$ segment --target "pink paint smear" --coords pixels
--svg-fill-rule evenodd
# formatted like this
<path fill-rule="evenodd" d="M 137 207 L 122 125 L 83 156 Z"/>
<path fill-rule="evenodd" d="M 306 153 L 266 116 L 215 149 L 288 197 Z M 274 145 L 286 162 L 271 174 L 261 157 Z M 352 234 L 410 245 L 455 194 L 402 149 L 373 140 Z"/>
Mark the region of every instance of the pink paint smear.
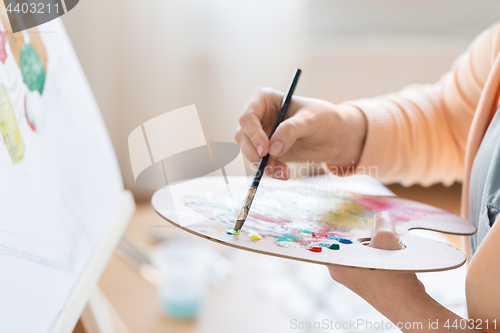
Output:
<path fill-rule="evenodd" d="M 398 203 L 389 201 L 385 199 L 379 198 L 362 198 L 355 201 L 362 205 L 365 209 L 370 210 L 374 212 L 380 212 L 384 211 L 389 213 L 393 218 L 395 222 L 405 222 L 422 218 L 430 214 L 447 214 L 447 212 L 443 211 L 436 210 L 418 209 L 402 206 Z"/>
<path fill-rule="evenodd" d="M 5 63 L 7 57 L 6 46 L 6 37 L 4 32 L 0 32 L 0 61 L 3 63 Z"/>

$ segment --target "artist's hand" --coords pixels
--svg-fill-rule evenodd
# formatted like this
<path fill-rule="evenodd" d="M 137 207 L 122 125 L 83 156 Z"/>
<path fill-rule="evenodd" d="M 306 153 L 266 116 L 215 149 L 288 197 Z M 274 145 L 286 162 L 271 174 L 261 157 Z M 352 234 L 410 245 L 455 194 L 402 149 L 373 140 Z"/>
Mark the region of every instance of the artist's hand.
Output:
<path fill-rule="evenodd" d="M 390 320 L 393 324 L 406 333 L 427 331 L 438 332 L 485 332 L 469 325 L 465 328 L 460 325 L 455 328 L 446 327 L 446 323 L 469 323 L 466 319 L 462 318 L 440 304 L 427 294 L 423 285 L 418 279 L 414 273 L 410 273 L 354 268 L 346 268 L 335 266 L 328 266 L 331 276 L 338 282 L 344 285 L 359 295 Z M 369 246 L 380 249 L 397 251 L 405 248 L 395 230 L 394 220 L 387 212 L 377 213 L 374 219 L 374 223 L 371 241 Z M 430 322 L 433 326 L 431 330 Z"/>
<path fill-rule="evenodd" d="M 269 153 L 271 157 L 266 167 L 266 175 L 281 179 L 289 179 L 289 169 L 285 162 L 325 162 L 329 165 L 344 166 L 351 166 L 358 162 L 362 151 L 367 127 L 365 118 L 360 110 L 352 106 L 342 104 L 337 105 L 321 100 L 294 96 L 285 119 L 279 126 L 270 141 L 268 138 L 280 109 L 282 100 L 284 94 L 269 88 L 261 88 L 255 92 L 245 107 L 244 111 L 239 120 L 240 126 L 235 134 L 235 138 L 245 157 L 252 163 L 258 163 L 261 157 Z"/>
<path fill-rule="evenodd" d="M 400 282 L 409 283 L 420 288 L 424 288 L 414 273 L 405 273 L 377 270 L 373 270 L 353 268 L 347 268 L 336 266 L 329 266 L 330 273 L 333 279 L 357 293 L 362 297 L 367 296 L 369 297 L 368 293 L 377 293 L 383 286 Z M 371 240 L 368 246 L 380 249 L 389 250 L 402 250 L 404 246 L 399 237 L 395 229 L 395 224 L 389 213 L 382 212 L 375 215 L 373 222 L 373 228 Z M 375 288 L 369 291 L 365 289 L 369 286 Z"/>
<path fill-rule="evenodd" d="M 418 279 L 414 273 L 394 272 L 390 271 L 353 268 L 347 268 L 336 266 L 328 266 L 331 275 L 334 280 L 342 284 L 356 293 L 380 311 L 389 308 L 391 302 L 397 299 L 403 299 L 408 295 L 426 295 L 424 286 Z M 395 225 L 393 220 L 389 213 L 382 212 L 375 215 L 373 222 L 373 228 L 371 240 L 368 246 L 380 249 L 389 250 L 402 250 L 404 246 L 395 230 Z"/>

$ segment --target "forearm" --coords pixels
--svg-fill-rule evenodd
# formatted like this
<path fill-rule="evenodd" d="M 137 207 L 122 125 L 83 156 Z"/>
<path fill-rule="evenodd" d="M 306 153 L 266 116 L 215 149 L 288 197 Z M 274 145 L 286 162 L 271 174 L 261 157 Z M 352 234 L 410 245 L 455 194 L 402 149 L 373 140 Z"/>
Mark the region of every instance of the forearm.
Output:
<path fill-rule="evenodd" d="M 428 185 L 438 182 L 450 184 L 463 176 L 465 152 L 469 129 L 486 81 L 492 68 L 494 58 L 499 51 L 497 40 L 500 35 L 500 26 L 498 23 L 477 37 L 467 52 L 458 58 L 453 67 L 439 82 L 433 85 L 413 85 L 399 92 L 379 97 L 348 102 L 362 110 L 367 119 L 367 132 L 366 141 L 359 165 L 365 168 L 377 165 L 379 179 L 390 182 L 398 182 L 408 185 L 416 183 Z"/>
<path fill-rule="evenodd" d="M 427 331 L 438 332 L 484 332 L 476 328 L 476 323 L 463 318 L 444 307 L 427 294 L 414 275 L 406 274 L 402 274 L 396 279 L 389 279 L 377 280 L 379 285 L 376 289 L 362 289 L 357 291 L 364 299 L 390 320 L 404 332 L 423 332 Z"/>
<path fill-rule="evenodd" d="M 408 186 L 417 183 L 427 186 L 437 182 L 450 184 L 459 179 L 463 173 L 464 147 L 458 145 L 453 133 L 452 125 L 448 120 L 447 110 L 441 100 L 441 85 L 419 85 L 411 87 L 400 92 L 380 97 L 352 102 L 352 105 L 362 110 L 367 119 L 367 132 L 366 141 L 359 165 L 365 169 L 376 166 L 378 170 L 378 178 L 384 181 L 401 183 Z"/>
<path fill-rule="evenodd" d="M 340 118 L 344 124 L 345 132 L 345 138 L 346 142 L 343 146 L 349 148 L 343 153 L 346 154 L 345 160 L 351 162 L 346 165 L 349 166 L 353 166 L 357 165 L 363 152 L 367 129 L 367 121 L 363 112 L 356 107 L 349 104 L 338 104 L 336 110 L 339 114 Z"/>

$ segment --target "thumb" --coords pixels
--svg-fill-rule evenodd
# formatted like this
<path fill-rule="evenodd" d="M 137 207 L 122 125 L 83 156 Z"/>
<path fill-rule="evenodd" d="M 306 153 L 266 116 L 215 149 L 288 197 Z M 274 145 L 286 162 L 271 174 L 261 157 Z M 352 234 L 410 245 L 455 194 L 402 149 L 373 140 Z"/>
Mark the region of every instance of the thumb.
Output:
<path fill-rule="evenodd" d="M 380 212 L 375 215 L 374 220 L 371 240 L 369 246 L 380 249 L 391 250 L 399 250 L 405 247 L 401 241 L 395 229 L 395 224 L 393 219 L 389 213 L 385 212 Z"/>
<path fill-rule="evenodd" d="M 306 131 L 306 126 L 303 120 L 299 119 L 301 118 L 296 116 L 285 120 L 278 126 L 275 132 L 272 136 L 270 140 L 270 148 L 269 152 L 271 156 L 275 157 L 279 157 L 286 153 L 293 145 L 297 139 L 301 137 Z"/>

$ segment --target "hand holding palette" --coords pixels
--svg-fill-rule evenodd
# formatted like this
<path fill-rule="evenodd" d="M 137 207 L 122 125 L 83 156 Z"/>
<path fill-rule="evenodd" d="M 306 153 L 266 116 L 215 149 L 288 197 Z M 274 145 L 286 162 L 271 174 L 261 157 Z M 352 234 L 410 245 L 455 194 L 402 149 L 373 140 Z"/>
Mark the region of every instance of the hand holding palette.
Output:
<path fill-rule="evenodd" d="M 246 177 L 227 177 L 229 184 L 225 184 L 224 177 L 203 177 L 185 182 L 164 187 L 155 193 L 152 200 L 153 206 L 160 216 L 176 226 L 201 237 L 230 246 L 259 253 L 314 263 L 364 268 L 419 272 L 451 269 L 461 266 L 466 260 L 465 253 L 448 244 L 415 236 L 408 232 L 412 229 L 424 229 L 456 234 L 469 235 L 475 232 L 475 227 L 468 221 L 441 209 L 397 197 L 360 195 L 337 191 L 317 183 L 298 180 L 280 181 L 268 178 L 262 181 L 245 224 L 239 235 L 228 234 L 226 230 L 233 227 L 251 179 Z M 391 251 L 372 248 L 365 245 L 371 237 L 372 221 L 375 214 L 384 210 L 391 214 L 396 224 L 396 230 L 405 246 L 403 250 Z"/>

